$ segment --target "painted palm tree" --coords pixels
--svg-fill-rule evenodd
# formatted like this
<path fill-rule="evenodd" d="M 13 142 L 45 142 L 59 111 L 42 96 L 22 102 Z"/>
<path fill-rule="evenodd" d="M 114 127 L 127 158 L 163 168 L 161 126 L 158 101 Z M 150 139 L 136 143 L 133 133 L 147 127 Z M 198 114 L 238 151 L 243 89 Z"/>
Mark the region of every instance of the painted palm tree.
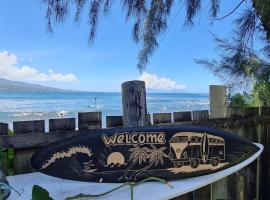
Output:
<path fill-rule="evenodd" d="M 126 168 L 125 172 L 121 178 L 126 179 L 129 171 L 137 164 L 142 164 L 142 163 L 147 161 L 149 149 L 150 148 L 144 147 L 141 148 L 139 145 L 134 145 L 134 147 L 130 149 L 129 148 L 129 152 L 131 152 L 130 159 L 129 157 L 129 162 L 131 163 L 127 169 Z"/>
<path fill-rule="evenodd" d="M 169 156 L 164 152 L 167 147 L 162 147 L 158 149 L 155 145 L 151 145 L 152 150 L 147 148 L 149 154 L 147 155 L 147 159 L 149 159 L 149 165 L 146 166 L 138 171 L 137 171 L 129 178 L 131 179 L 134 175 L 134 180 L 137 180 L 138 175 L 139 175 L 146 170 L 151 168 L 153 166 L 158 166 L 159 164 L 163 165 L 164 163 L 164 158 Z"/>

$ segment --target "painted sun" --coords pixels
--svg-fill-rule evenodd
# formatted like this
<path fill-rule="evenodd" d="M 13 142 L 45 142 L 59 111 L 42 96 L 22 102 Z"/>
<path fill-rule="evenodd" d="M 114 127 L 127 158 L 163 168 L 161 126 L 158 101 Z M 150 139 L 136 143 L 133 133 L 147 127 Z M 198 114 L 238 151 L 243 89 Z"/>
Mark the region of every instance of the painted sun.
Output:
<path fill-rule="evenodd" d="M 125 163 L 125 159 L 122 153 L 118 152 L 112 152 L 107 158 L 107 166 L 116 165 L 124 165 Z"/>

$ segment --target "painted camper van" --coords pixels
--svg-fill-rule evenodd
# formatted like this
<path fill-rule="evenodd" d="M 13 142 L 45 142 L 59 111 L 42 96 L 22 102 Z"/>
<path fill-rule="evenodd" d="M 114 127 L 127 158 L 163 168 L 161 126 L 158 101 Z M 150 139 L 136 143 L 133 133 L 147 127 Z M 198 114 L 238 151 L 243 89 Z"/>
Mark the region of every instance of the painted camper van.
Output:
<path fill-rule="evenodd" d="M 223 138 L 205 133 L 185 132 L 180 132 L 182 133 L 177 133 L 173 135 L 169 142 L 170 147 L 169 158 L 173 163 L 175 167 L 181 167 L 185 163 L 190 163 L 191 168 L 197 168 L 200 163 L 207 164 L 205 163 L 210 163 L 214 166 L 217 166 L 221 162 L 225 160 L 225 142 Z"/>

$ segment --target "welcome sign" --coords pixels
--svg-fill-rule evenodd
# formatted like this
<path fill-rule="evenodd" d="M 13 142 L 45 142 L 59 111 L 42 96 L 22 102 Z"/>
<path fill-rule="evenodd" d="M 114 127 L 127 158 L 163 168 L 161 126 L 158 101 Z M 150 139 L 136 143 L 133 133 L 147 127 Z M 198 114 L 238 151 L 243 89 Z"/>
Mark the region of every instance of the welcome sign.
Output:
<path fill-rule="evenodd" d="M 94 133 L 81 134 L 65 140 L 45 147 L 36 153 L 32 158 L 32 164 L 34 168 L 46 174 L 67 179 L 100 182 L 118 182 L 137 181 L 149 177 L 155 177 L 169 180 L 193 177 L 213 173 L 233 166 L 249 158 L 256 153 L 259 149 L 256 145 L 244 139 L 232 134 L 218 130 L 202 127 L 164 126 L 152 126 L 148 127 L 128 128 L 116 128 L 98 131 Z"/>
<path fill-rule="evenodd" d="M 104 143 L 107 147 L 111 146 L 120 145 L 133 145 L 140 144 L 138 145 L 151 144 L 164 144 L 165 142 L 165 133 L 163 132 L 125 132 L 123 133 L 115 133 L 111 136 L 104 134 L 101 136 Z"/>

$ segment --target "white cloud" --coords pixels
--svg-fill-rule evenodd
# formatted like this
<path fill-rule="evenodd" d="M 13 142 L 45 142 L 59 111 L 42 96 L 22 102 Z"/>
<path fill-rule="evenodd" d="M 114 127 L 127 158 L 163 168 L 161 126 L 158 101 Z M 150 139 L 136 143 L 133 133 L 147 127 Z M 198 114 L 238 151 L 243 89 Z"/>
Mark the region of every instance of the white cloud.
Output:
<path fill-rule="evenodd" d="M 168 91 L 177 90 L 182 90 L 186 88 L 186 85 L 177 83 L 177 82 L 165 77 L 158 77 L 157 75 L 148 73 L 147 72 L 143 72 L 139 78 L 141 80 L 145 81 L 146 87 L 147 88 L 151 89 Z"/>
<path fill-rule="evenodd" d="M 77 77 L 75 75 L 71 74 L 62 74 L 53 72 L 53 70 L 49 70 L 49 71 L 50 72 L 46 73 L 41 72 L 34 68 L 29 66 L 18 66 L 18 60 L 16 55 L 14 54 L 9 53 L 6 51 L 0 51 L 0 77 L 1 77 L 13 80 L 17 80 L 40 81 L 52 81 L 71 82 L 75 82 L 77 81 Z"/>

